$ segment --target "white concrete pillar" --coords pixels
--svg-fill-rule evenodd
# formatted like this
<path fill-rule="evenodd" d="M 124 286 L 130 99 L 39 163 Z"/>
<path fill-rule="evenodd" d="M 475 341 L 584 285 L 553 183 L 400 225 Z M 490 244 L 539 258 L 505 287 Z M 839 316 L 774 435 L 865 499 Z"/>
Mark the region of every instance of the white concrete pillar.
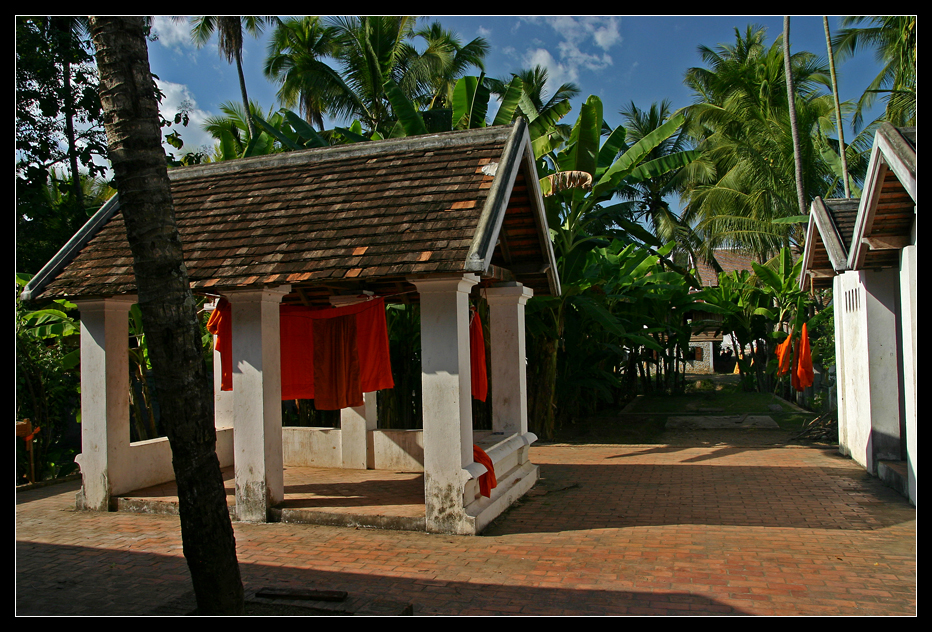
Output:
<path fill-rule="evenodd" d="M 136 296 L 120 296 L 107 299 L 75 301 L 80 311 L 82 453 L 76 458 L 82 473 L 82 493 L 79 499 L 80 508 L 102 511 L 108 511 L 111 490 L 118 488 L 121 460 L 126 460 L 130 441 L 129 418 L 128 312 L 136 300 Z"/>
<path fill-rule="evenodd" d="M 534 292 L 519 283 L 508 283 L 494 286 L 484 291 L 489 308 L 490 316 L 491 381 L 493 432 L 502 432 L 506 437 L 512 434 L 524 435 L 527 431 L 527 402 L 525 324 L 525 304 Z"/>
<path fill-rule="evenodd" d="M 265 523 L 270 508 L 282 502 L 284 497 L 281 406 L 280 301 L 291 290 L 289 285 L 269 289 L 235 291 L 227 295 L 232 307 L 232 327 L 234 454 L 237 520 Z"/>
<path fill-rule="evenodd" d="M 847 349 L 850 344 L 847 331 L 849 319 L 848 310 L 848 301 L 849 281 L 843 273 L 834 277 L 833 282 L 833 309 L 835 352 L 835 373 L 838 419 L 839 445 L 839 453 L 848 456 L 852 456 L 851 448 L 852 442 L 849 438 L 849 425 L 853 422 L 848 413 L 848 399 L 846 395 L 849 387 L 849 376 L 846 357 Z"/>
<path fill-rule="evenodd" d="M 368 441 L 369 431 L 377 428 L 377 392 L 363 393 L 364 401 L 363 406 L 341 409 L 341 431 L 340 435 L 342 456 L 342 467 L 352 469 L 365 469 L 374 467 L 374 455 Z"/>
<path fill-rule="evenodd" d="M 422 398 L 426 520 L 428 531 L 443 533 L 469 533 L 468 519 L 464 510 L 464 488 L 471 475 L 463 468 L 472 462 L 472 426 L 469 333 L 469 292 L 479 279 L 474 273 L 455 277 L 409 280 L 417 286 L 420 297 L 422 372 Z"/>

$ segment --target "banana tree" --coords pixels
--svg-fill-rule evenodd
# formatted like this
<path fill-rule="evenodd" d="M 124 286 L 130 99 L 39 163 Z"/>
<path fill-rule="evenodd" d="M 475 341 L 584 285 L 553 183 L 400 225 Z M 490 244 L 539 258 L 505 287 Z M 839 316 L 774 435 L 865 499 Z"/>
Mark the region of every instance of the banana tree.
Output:
<path fill-rule="evenodd" d="M 35 309 L 21 300 L 20 293 L 33 275 L 16 273 L 16 422 L 29 420 L 34 430 L 27 439 L 31 444 L 37 481 L 71 473 L 77 467 L 73 460 L 76 450 L 68 448 L 64 440 L 66 427 L 70 418 L 80 414 L 78 397 L 80 380 L 77 369 L 80 359 L 78 344 L 80 325 L 73 315 L 77 306 L 65 300 L 58 300 Z M 17 451 L 27 446 L 18 442 Z M 24 460 L 27 449 L 21 453 Z"/>

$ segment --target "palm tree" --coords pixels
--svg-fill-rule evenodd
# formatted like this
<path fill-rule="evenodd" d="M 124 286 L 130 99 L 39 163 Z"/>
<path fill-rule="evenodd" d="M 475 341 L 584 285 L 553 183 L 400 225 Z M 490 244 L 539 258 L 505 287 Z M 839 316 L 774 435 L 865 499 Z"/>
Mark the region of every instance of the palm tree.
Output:
<path fill-rule="evenodd" d="M 387 137 L 397 118 L 388 96 L 386 84 L 395 84 L 408 101 L 420 107 L 425 107 L 449 96 L 448 86 L 470 66 L 479 65 L 487 47 L 483 40 L 475 40 L 461 48 L 455 35 L 435 25 L 416 32 L 417 16 L 361 16 L 329 19 L 327 24 L 335 29 L 338 47 L 336 55 L 341 81 L 329 84 L 334 88 L 328 92 L 329 110 L 333 115 L 359 119 L 368 132 Z M 417 37 L 423 38 L 427 45 L 423 53 L 417 50 L 415 43 Z"/>
<path fill-rule="evenodd" d="M 228 63 L 236 63 L 244 107 L 248 110 L 249 102 L 242 65 L 242 56 L 244 37 L 244 31 L 256 37 L 260 35 L 267 23 L 272 23 L 278 19 L 271 16 L 266 17 L 258 16 L 197 16 L 192 18 L 192 37 L 195 43 L 199 48 L 205 46 L 216 31 L 218 38 L 218 43 L 220 54 L 227 59 Z M 250 133 L 253 138 L 257 136 L 253 121 L 249 120 Z"/>
<path fill-rule="evenodd" d="M 688 245 L 689 229 L 671 208 L 667 200 L 671 196 L 679 194 L 683 187 L 684 178 L 688 166 L 632 183 L 619 193 L 619 197 L 636 202 L 637 208 L 633 218 L 645 222 L 650 230 L 664 243 L 674 240 L 683 245 Z M 665 100 L 660 103 L 652 103 L 647 112 L 638 108 L 633 101 L 619 112 L 624 118 L 624 126 L 627 131 L 626 143 L 635 143 L 657 129 L 672 117 L 671 101 Z M 689 139 L 684 129 L 680 129 L 655 147 L 647 156 L 646 161 L 656 160 L 690 150 Z"/>
<path fill-rule="evenodd" d="M 702 46 L 699 51 L 709 68 L 690 68 L 684 81 L 696 92 L 696 103 L 688 108 L 688 132 L 704 155 L 705 172 L 697 172 L 687 187 L 687 205 L 682 218 L 704 236 L 710 248 L 735 246 L 766 260 L 782 248 L 803 238 L 800 224 L 774 222 L 799 215 L 794 156 L 782 38 L 778 38 L 768 49 L 764 44 L 765 30 L 750 25 L 743 35 L 736 29 L 735 45 L 720 45 L 715 50 Z M 806 197 L 804 207 L 816 195 L 828 195 L 840 182 L 831 165 L 820 157 L 833 148 L 820 130 L 831 123 L 832 99 L 821 91 L 831 83 L 821 60 L 809 52 L 796 52 L 790 58 L 796 98 L 797 124 L 800 131 L 802 175 Z"/>
<path fill-rule="evenodd" d="M 522 80 L 526 93 L 535 107 L 537 113 L 542 115 L 553 109 L 558 103 L 571 100 L 580 94 L 580 88 L 575 84 L 570 82 L 561 84 L 550 96 L 548 85 L 549 73 L 545 67 L 538 65 L 533 68 L 520 70 L 516 73 L 511 73 L 511 77 L 518 77 Z M 506 92 L 510 79 L 489 79 L 488 82 L 492 93 L 501 97 Z"/>
<path fill-rule="evenodd" d="M 831 76 L 833 100 L 835 111 L 835 120 L 836 130 L 838 135 L 839 153 L 842 165 L 842 173 L 844 189 L 844 199 L 850 198 L 850 188 L 848 178 L 847 151 L 844 139 L 844 133 L 843 122 L 839 100 L 837 79 L 835 69 L 835 57 L 829 27 L 827 16 L 823 16 L 823 24 L 826 36 L 826 43 Z"/>
<path fill-rule="evenodd" d="M 416 31 L 415 35 L 424 40 L 427 49 L 420 55 L 434 67 L 430 69 L 430 99 L 426 106 L 430 109 L 449 107 L 453 98 L 453 91 L 457 81 L 472 68 L 484 70 L 484 59 L 490 48 L 488 42 L 482 38 L 476 38 L 463 46 L 459 37 L 455 32 L 443 28 L 439 22 L 434 21 L 426 28 Z"/>
<path fill-rule="evenodd" d="M 879 95 L 886 94 L 886 105 L 884 119 L 897 126 L 915 126 L 916 122 L 917 54 L 916 16 L 848 16 L 841 21 L 844 27 L 832 41 L 839 62 L 865 47 L 873 47 L 882 69 L 865 91 L 858 104 L 854 119 L 854 126 L 857 131 L 862 120 L 863 110 L 870 107 Z M 850 25 L 870 22 L 870 27 L 855 28 Z"/>
<path fill-rule="evenodd" d="M 154 83 L 148 91 L 137 84 L 140 77 L 150 78 L 144 20 L 140 17 L 90 17 L 91 30 L 97 53 L 101 92 L 113 166 L 129 243 L 133 253 L 138 302 L 144 320 L 151 362 L 157 378 L 158 396 L 170 446 L 178 489 L 180 521 L 185 553 L 200 614 L 244 614 L 244 593 L 235 550 L 235 540 L 217 455 L 210 379 L 201 348 L 201 334 L 175 223 Z M 119 186 L 129 180 L 134 186 Z"/>
<path fill-rule="evenodd" d="M 316 125 L 319 131 L 324 129 L 323 117 L 327 107 L 327 95 L 335 88 L 326 86 L 336 79 L 334 70 L 323 60 L 334 55 L 338 50 L 334 29 L 323 24 L 318 16 L 306 16 L 302 18 L 289 18 L 282 21 L 274 31 L 268 46 L 268 54 L 264 71 L 267 77 L 279 83 L 278 99 L 286 107 L 299 106 L 299 110 L 309 124 Z"/>
<path fill-rule="evenodd" d="M 538 65 L 533 68 L 520 70 L 516 73 L 511 73 L 511 79 L 501 78 L 487 78 L 486 82 L 491 93 L 502 99 L 507 92 L 511 82 L 515 77 L 521 80 L 527 100 L 522 99 L 516 115 L 521 113 L 528 119 L 538 118 L 552 128 L 551 132 L 555 133 L 553 140 L 554 146 L 569 139 L 571 126 L 557 123 L 570 109 L 570 101 L 581 93 L 576 84 L 570 82 L 561 84 L 551 95 L 547 83 L 550 75 L 545 67 Z M 525 112 L 524 109 L 533 109 L 533 112 Z"/>
<path fill-rule="evenodd" d="M 417 18 L 413 16 L 361 16 L 329 19 L 328 24 L 334 29 L 339 47 L 336 57 L 341 79 L 327 96 L 329 102 L 327 110 L 334 116 L 359 119 L 368 132 L 386 136 L 395 118 L 385 88 L 385 82 L 391 81 L 398 85 L 410 100 L 417 102 L 422 95 L 421 87 L 425 78 L 418 76 L 418 54 L 411 42 Z"/>
<path fill-rule="evenodd" d="M 794 85 L 790 52 L 790 16 L 784 16 L 783 47 L 784 66 L 788 108 L 793 145 L 795 177 L 799 207 L 799 213 L 802 215 L 806 214 L 806 204 L 801 161 L 801 154 L 798 123 L 797 122 Z"/>

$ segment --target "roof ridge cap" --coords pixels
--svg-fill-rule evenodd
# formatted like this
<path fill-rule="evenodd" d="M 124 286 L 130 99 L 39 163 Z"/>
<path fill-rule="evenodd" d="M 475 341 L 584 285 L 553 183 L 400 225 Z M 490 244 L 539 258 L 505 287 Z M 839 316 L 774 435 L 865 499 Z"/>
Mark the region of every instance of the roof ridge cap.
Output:
<path fill-rule="evenodd" d="M 255 157 L 224 161 L 173 169 L 168 172 L 170 180 L 177 181 L 203 177 L 220 173 L 234 173 L 243 171 L 281 167 L 356 156 L 362 157 L 389 153 L 410 144 L 416 144 L 425 149 L 451 147 L 476 143 L 477 139 L 500 140 L 507 141 L 513 129 L 513 125 L 482 127 L 474 130 L 459 130 L 398 138 L 314 148 Z"/>

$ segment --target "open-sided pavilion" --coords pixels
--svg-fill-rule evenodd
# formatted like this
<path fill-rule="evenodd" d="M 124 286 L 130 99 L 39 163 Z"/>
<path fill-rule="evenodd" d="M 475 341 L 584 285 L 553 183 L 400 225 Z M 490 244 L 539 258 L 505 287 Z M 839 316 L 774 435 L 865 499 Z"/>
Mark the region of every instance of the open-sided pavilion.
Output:
<path fill-rule="evenodd" d="M 426 530 L 444 533 L 475 534 L 535 484 L 539 469 L 528 460 L 528 447 L 537 438 L 528 431 L 524 308 L 531 295 L 561 292 L 527 128 L 521 120 L 513 125 L 323 148 L 170 170 L 173 201 L 192 292 L 215 298 L 224 297 L 232 306 L 233 391 L 222 391 L 215 375 L 216 448 L 222 465 L 235 467 L 237 520 L 266 522 L 283 499 L 283 467 L 293 465 L 424 471 Z M 24 299 L 68 298 L 79 306 L 81 321 L 82 431 L 80 504 L 86 509 L 109 510 L 118 495 L 173 479 L 170 449 L 166 438 L 131 443 L 129 429 L 128 310 L 136 302 L 132 261 L 118 196 L 109 201 L 24 290 Z M 423 430 L 400 431 L 379 430 L 375 393 L 366 393 L 364 405 L 342 410 L 340 429 L 282 428 L 279 314 L 281 305 L 320 307 L 348 304 L 367 296 L 384 297 L 387 302 L 416 302 L 420 304 Z M 473 432 L 469 342 L 469 302 L 480 292 L 489 307 L 492 432 Z M 473 459 L 473 445 L 480 445 L 492 460 L 498 485 L 487 498 L 479 493 L 478 478 L 488 470 Z"/>

